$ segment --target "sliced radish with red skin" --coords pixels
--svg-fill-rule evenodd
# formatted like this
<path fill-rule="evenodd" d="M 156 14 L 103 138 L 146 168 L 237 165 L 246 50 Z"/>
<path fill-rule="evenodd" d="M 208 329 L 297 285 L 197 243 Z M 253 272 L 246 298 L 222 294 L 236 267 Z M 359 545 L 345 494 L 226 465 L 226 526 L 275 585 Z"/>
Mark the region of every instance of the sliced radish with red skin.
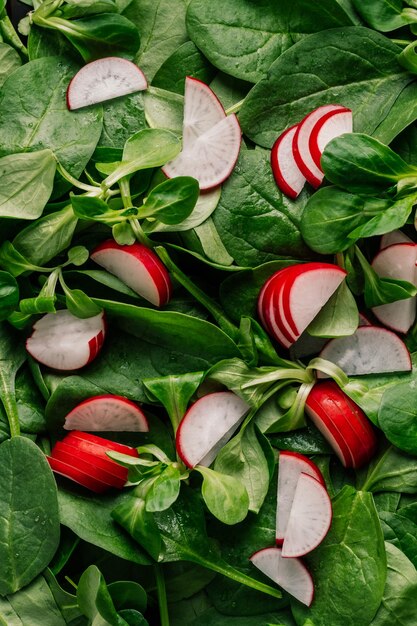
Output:
<path fill-rule="evenodd" d="M 343 392 L 334 381 L 323 381 L 317 383 L 310 392 L 305 405 L 305 412 L 328 441 L 345 467 L 359 468 L 371 460 L 377 449 L 377 439 L 372 426 L 362 409 Z"/>
<path fill-rule="evenodd" d="M 276 532 L 276 543 L 281 546 L 284 540 L 293 500 L 297 484 L 301 473 L 309 474 L 325 485 L 323 477 L 318 467 L 309 459 L 303 455 L 290 451 L 281 451 L 279 455 L 277 501 Z"/>
<path fill-rule="evenodd" d="M 332 510 L 331 501 L 326 489 L 317 479 L 302 472 L 298 480 L 286 529 L 282 550 L 282 557 L 300 557 L 315 549 L 322 541 L 330 528 L 332 517 Z"/>
<path fill-rule="evenodd" d="M 69 432 L 65 437 L 64 441 L 69 444 L 76 447 L 81 450 L 100 456 L 105 459 L 109 459 L 106 453 L 108 451 L 114 451 L 134 457 L 138 457 L 137 449 L 130 446 L 113 441 L 107 439 L 93 434 L 74 430 Z"/>
<path fill-rule="evenodd" d="M 55 458 L 48 456 L 46 457 L 53 472 L 61 475 L 71 480 L 96 493 L 102 493 L 111 488 L 110 486 L 93 475 L 82 471 L 69 464 Z"/>
<path fill-rule="evenodd" d="M 376 273 L 382 277 L 398 279 L 407 281 L 417 286 L 417 275 L 416 271 L 417 253 L 417 244 L 412 243 L 394 243 L 382 249 L 374 258 L 372 262 L 372 266 Z M 406 333 L 410 328 L 414 322 L 416 315 L 416 297 L 412 297 L 371 308 L 374 314 L 381 323 L 397 332 Z"/>
<path fill-rule="evenodd" d="M 76 441 L 69 441 L 66 437 L 61 441 L 57 441 L 54 446 L 50 456 L 59 459 L 62 452 L 82 459 L 86 462 L 92 464 L 106 472 L 112 476 L 122 480 L 124 484 L 127 481 L 128 469 L 120 465 L 107 456 L 103 456 L 99 453 L 97 453 L 97 449 L 92 446 L 90 451 L 80 449 Z"/>
<path fill-rule="evenodd" d="M 404 342 L 392 331 L 376 326 L 361 326 L 352 335 L 333 339 L 328 342 L 320 354 L 321 357 L 336 364 L 348 375 L 363 375 L 390 372 L 410 371 L 412 367 L 410 354 Z"/>
<path fill-rule="evenodd" d="M 110 487 L 123 488 L 127 478 L 121 478 L 109 472 L 106 465 L 104 465 L 104 460 L 99 458 L 96 461 L 95 456 L 80 452 L 75 448 L 66 444 L 61 442 L 57 442 L 54 447 L 51 453 L 51 457 L 72 466 L 77 469 L 93 476 L 105 483 Z"/>
<path fill-rule="evenodd" d="M 227 391 L 212 393 L 202 397 L 190 407 L 179 425 L 176 436 L 176 445 L 178 454 L 187 467 L 194 468 L 197 464 L 208 466 L 212 463 L 219 451 L 237 428 L 243 420 L 250 407 L 245 401 L 232 392 Z"/>
<path fill-rule="evenodd" d="M 344 107 L 335 111 L 329 111 L 319 119 L 319 121 L 314 125 L 309 138 L 309 149 L 313 160 L 318 169 L 321 170 L 321 157 L 326 146 L 331 140 L 343 134 L 352 132 L 352 111 Z"/>
<path fill-rule="evenodd" d="M 391 245 L 399 243 L 407 243 L 411 244 L 414 243 L 409 237 L 399 230 L 395 230 L 381 236 L 380 245 L 380 250 L 381 250 Z"/>
<path fill-rule="evenodd" d="M 131 245 L 121 245 L 113 240 L 107 240 L 96 247 L 90 256 L 92 260 L 120 279 L 137 293 L 156 306 L 163 306 L 168 302 L 171 296 L 172 286 L 168 272 L 156 254 L 149 248 L 137 242 Z"/>
<path fill-rule="evenodd" d="M 58 370 L 74 370 L 84 367 L 96 357 L 103 344 L 105 335 L 105 325 L 104 312 L 86 319 L 82 319 L 74 316 L 67 310 L 60 310 L 55 313 L 47 313 L 34 324 L 32 335 L 26 340 L 26 349 L 34 359 L 51 368 Z"/>
<path fill-rule="evenodd" d="M 82 402 L 69 412 L 65 418 L 64 429 L 69 430 L 96 431 L 132 431 L 144 432 L 149 431 L 149 427 L 146 416 L 138 406 L 138 405 L 124 397 L 110 394 L 106 394 L 92 397 Z"/>
<path fill-rule="evenodd" d="M 183 145 L 183 149 L 177 157 L 162 167 L 164 174 L 170 178 L 178 176 L 191 176 L 198 180 L 201 191 L 208 190 L 221 184 L 225 179 L 229 177 L 236 163 L 239 154 L 241 142 L 241 132 L 239 123 L 235 114 L 225 117 L 214 126 L 201 135 Z"/>
<path fill-rule="evenodd" d="M 147 89 L 147 81 L 142 71 L 132 62 L 120 57 L 108 57 L 96 60 L 83 66 L 70 82 L 67 91 L 67 105 L 69 110 L 74 110 L 140 91 Z"/>
<path fill-rule="evenodd" d="M 346 109 L 341 105 L 324 105 L 313 110 L 299 123 L 293 139 L 293 156 L 300 170 L 310 184 L 316 188 L 320 185 L 324 177 L 324 175 L 320 167 L 317 166 L 310 152 L 310 138 L 315 126 L 320 120 L 324 116 L 331 112 L 339 111 Z"/>
<path fill-rule="evenodd" d="M 209 86 L 198 79 L 187 76 L 185 80 L 184 103 L 183 144 L 187 147 L 193 143 L 197 137 L 201 136 L 212 128 L 219 122 L 226 117 L 224 108 L 217 96 Z"/>
<path fill-rule="evenodd" d="M 310 573 L 302 561 L 297 558 L 283 558 L 281 548 L 277 547 L 270 547 L 258 551 L 250 557 L 251 562 L 264 574 L 271 579 L 289 594 L 305 605 L 310 606 L 314 597 L 314 584 Z"/>
<path fill-rule="evenodd" d="M 269 327 L 269 331 L 280 344 L 287 348 L 296 340 L 290 329 L 285 317 L 281 302 L 282 298 L 282 289 L 286 274 L 290 267 L 287 267 L 280 270 L 271 276 L 265 285 L 261 292 L 258 303 L 258 309 L 262 308 L 263 312 L 261 316 L 266 320 L 266 328 Z"/>
<path fill-rule="evenodd" d="M 275 142 L 272 148 L 271 155 L 271 166 L 275 181 L 278 187 L 284 194 L 295 200 L 301 192 L 307 180 L 300 170 L 294 158 L 293 151 L 293 140 L 298 125 L 294 125 L 282 133 Z"/>

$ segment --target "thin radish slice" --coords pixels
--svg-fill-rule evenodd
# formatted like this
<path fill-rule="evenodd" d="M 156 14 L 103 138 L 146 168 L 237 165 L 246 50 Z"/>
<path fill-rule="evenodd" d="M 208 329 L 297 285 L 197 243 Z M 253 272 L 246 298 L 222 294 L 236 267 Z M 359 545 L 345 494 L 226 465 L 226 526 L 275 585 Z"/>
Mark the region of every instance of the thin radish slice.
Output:
<path fill-rule="evenodd" d="M 326 535 L 330 527 L 332 518 L 332 510 L 330 498 L 325 487 L 316 478 L 302 472 L 298 480 L 286 529 L 282 550 L 282 557 L 298 557 L 306 554 L 318 546 Z"/>
<path fill-rule="evenodd" d="M 297 125 L 294 125 L 282 133 L 275 142 L 272 148 L 271 155 L 271 165 L 276 184 L 281 191 L 290 198 L 295 199 L 301 192 L 307 180 L 300 170 L 294 158 L 292 146 L 293 144 L 293 139 L 297 129 Z"/>
<path fill-rule="evenodd" d="M 188 467 L 193 467 L 198 464 L 209 466 L 213 461 L 219 451 L 237 428 L 244 418 L 250 407 L 247 403 L 231 391 L 212 393 L 202 397 L 191 406 L 182 420 L 177 431 L 176 440 L 177 453 Z"/>
<path fill-rule="evenodd" d="M 287 348 L 294 342 L 295 338 L 290 329 L 283 312 L 280 301 L 283 283 L 285 279 L 286 271 L 291 268 L 287 267 L 278 271 L 268 279 L 260 293 L 258 300 L 258 307 L 259 315 L 264 324 L 265 329 L 284 347 Z"/>
<path fill-rule="evenodd" d="M 358 328 L 353 335 L 330 340 L 320 354 L 321 357 L 336 364 L 348 375 L 363 375 L 390 372 L 410 371 L 412 367 L 409 351 L 403 341 L 394 333 L 384 328 L 373 326 L 364 326 Z"/>
<path fill-rule="evenodd" d="M 409 237 L 399 230 L 395 230 L 381 236 L 380 245 L 380 250 L 381 250 L 391 245 L 399 243 L 407 243 L 411 244 L 414 243 Z"/>
<path fill-rule="evenodd" d="M 156 254 L 146 246 L 137 242 L 131 245 L 121 245 L 113 240 L 107 240 L 95 248 L 91 255 L 91 259 L 119 278 L 141 296 L 156 306 L 164 306 L 171 298 L 172 286 L 168 272 Z"/>
<path fill-rule="evenodd" d="M 137 404 L 121 396 L 107 394 L 105 395 L 95 396 L 82 402 L 73 409 L 65 418 L 64 429 L 69 430 L 96 431 L 134 431 L 145 432 L 149 430 L 149 426 L 146 417 Z"/>
<path fill-rule="evenodd" d="M 241 141 L 241 130 L 235 114 L 226 117 L 195 139 L 184 144 L 181 153 L 173 160 L 168 163 L 162 168 L 165 174 L 170 178 L 177 176 L 190 176 L 197 179 L 201 190 L 207 190 L 219 185 L 230 175 L 238 158 Z"/>
<path fill-rule="evenodd" d="M 384 277 L 405 280 L 417 286 L 416 264 L 417 260 L 417 243 L 394 243 L 382 249 L 373 259 L 372 266 L 378 275 Z M 406 333 L 412 325 L 416 316 L 416 297 L 411 297 L 405 299 L 371 308 L 373 313 L 381 323 L 398 332 Z"/>
<path fill-rule="evenodd" d="M 341 105 L 326 105 L 316 108 L 306 116 L 298 125 L 293 141 L 293 152 L 294 158 L 300 170 L 307 180 L 312 186 L 317 188 L 322 182 L 324 175 L 320 167 L 317 166 L 310 151 L 310 137 L 316 124 L 325 116 L 330 112 L 340 111 L 346 109 Z"/>
<path fill-rule="evenodd" d="M 319 120 L 314 126 L 310 135 L 309 144 L 309 149 L 313 160 L 318 169 L 321 170 L 321 157 L 326 146 L 331 140 L 345 133 L 351 133 L 353 128 L 352 115 L 352 111 L 346 107 L 335 111 L 329 111 L 319 119 Z"/>
<path fill-rule="evenodd" d="M 61 460 L 48 456 L 47 457 L 48 462 L 53 472 L 61 475 L 96 493 L 102 493 L 111 488 L 112 487 L 89 472 L 85 472 Z"/>
<path fill-rule="evenodd" d="M 51 368 L 64 371 L 82 368 L 95 358 L 104 342 L 105 332 L 105 322 L 103 313 L 86 319 L 82 319 L 74 316 L 67 310 L 60 310 L 55 313 L 49 313 L 45 315 L 34 324 L 32 335 L 26 340 L 26 349 L 32 357 L 41 363 Z"/>
<path fill-rule="evenodd" d="M 250 557 L 251 562 L 264 574 L 272 580 L 288 593 L 305 605 L 310 606 L 313 600 L 314 594 L 314 586 L 312 578 L 304 563 L 300 559 L 294 558 L 283 558 L 281 548 L 275 547 L 270 547 L 258 551 Z"/>
<path fill-rule="evenodd" d="M 70 442 L 65 438 L 61 441 L 57 441 L 54 446 L 51 455 L 54 458 L 61 458 L 61 460 L 66 460 L 60 456 L 62 452 L 69 455 L 74 459 L 79 458 L 106 472 L 111 476 L 121 479 L 123 484 L 126 482 L 128 474 L 128 469 L 120 465 L 107 456 L 105 457 L 95 453 L 93 448 L 91 451 L 86 451 L 77 446 L 77 442 Z"/>
<path fill-rule="evenodd" d="M 67 91 L 67 105 L 69 110 L 74 110 L 146 89 L 147 85 L 146 78 L 140 68 L 130 61 L 119 57 L 109 57 L 99 59 L 85 65 L 73 78 L 69 84 Z"/>
<path fill-rule="evenodd" d="M 190 77 L 186 77 L 185 81 L 184 102 L 183 143 L 187 147 L 194 142 L 196 138 L 202 135 L 208 131 L 219 122 L 226 117 L 225 111 L 221 103 L 216 95 L 208 85 L 197 79 Z"/>
<path fill-rule="evenodd" d="M 281 451 L 279 455 L 278 478 L 277 503 L 276 530 L 276 541 L 278 545 L 282 545 L 285 535 L 291 509 L 296 488 L 301 473 L 305 473 L 311 475 L 324 485 L 324 479 L 318 467 L 309 459 L 303 455 L 290 451 Z"/>
<path fill-rule="evenodd" d="M 83 472 L 96 477 L 101 481 L 106 483 L 110 487 L 122 489 L 127 479 L 127 470 L 124 471 L 125 476 L 121 477 L 109 471 L 111 465 L 107 464 L 104 459 L 96 458 L 92 455 L 80 452 L 75 448 L 62 442 L 57 442 L 54 447 L 51 453 L 51 457 L 61 461 Z"/>
<path fill-rule="evenodd" d="M 74 430 L 70 432 L 65 436 L 64 441 L 70 445 L 74 446 L 83 451 L 99 456 L 105 459 L 109 459 L 106 453 L 108 451 L 114 451 L 134 457 L 138 457 L 137 449 L 130 446 L 109 440 L 105 438 L 89 433 Z"/>

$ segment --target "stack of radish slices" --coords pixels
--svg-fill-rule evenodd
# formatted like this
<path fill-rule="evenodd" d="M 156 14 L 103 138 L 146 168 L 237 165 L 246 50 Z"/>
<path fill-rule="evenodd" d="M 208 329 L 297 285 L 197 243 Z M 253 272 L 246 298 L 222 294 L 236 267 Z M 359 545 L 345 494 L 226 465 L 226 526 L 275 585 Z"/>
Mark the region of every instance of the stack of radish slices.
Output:
<path fill-rule="evenodd" d="M 310 574 L 300 558 L 315 549 L 325 537 L 331 525 L 332 515 L 331 502 L 321 473 L 317 466 L 305 456 L 293 452 L 282 451 L 279 458 L 276 529 L 276 547 L 269 547 L 255 553 L 251 558 L 252 563 L 294 597 L 308 606 L 312 603 L 314 592 L 314 585 Z"/>
<path fill-rule="evenodd" d="M 54 472 L 63 476 L 96 493 L 101 493 L 112 488 L 123 489 L 128 477 L 128 470 L 109 458 L 105 452 L 114 451 L 134 457 L 138 456 L 137 449 L 93 435 L 78 431 L 72 431 L 63 440 L 56 443 L 52 450 L 51 455 L 47 458 L 51 468 Z"/>
<path fill-rule="evenodd" d="M 336 265 L 319 262 L 292 265 L 278 271 L 269 278 L 261 290 L 258 301 L 258 313 L 262 323 L 267 332 L 279 342 L 283 347 L 288 348 L 296 341 L 340 285 L 346 276 L 346 271 Z"/>
<path fill-rule="evenodd" d="M 271 154 L 271 165 L 275 180 L 280 190 L 294 200 L 299 194 L 307 181 L 315 188 L 320 185 L 324 177 L 320 163 L 321 157 L 325 147 L 330 140 L 345 133 L 352 132 L 352 111 L 340 105 L 325 105 L 313 110 L 299 123 L 289 128 L 280 135 L 273 146 Z"/>
<path fill-rule="evenodd" d="M 183 131 L 183 145 L 181 153 L 173 160 L 166 164 L 163 168 L 164 173 L 170 178 L 182 175 L 193 177 L 198 180 L 201 190 L 207 190 L 219 185 L 231 174 L 239 154 L 241 139 L 241 133 L 239 124 L 235 114 L 227 116 L 222 105 L 210 87 L 195 78 L 187 77 L 185 83 Z"/>
<path fill-rule="evenodd" d="M 69 430 L 79 430 L 91 432 L 119 431 L 120 432 L 145 432 L 149 431 L 149 427 L 147 419 L 145 415 L 137 404 L 122 396 L 110 394 L 94 396 L 85 400 L 72 409 L 65 418 L 64 429 Z"/>

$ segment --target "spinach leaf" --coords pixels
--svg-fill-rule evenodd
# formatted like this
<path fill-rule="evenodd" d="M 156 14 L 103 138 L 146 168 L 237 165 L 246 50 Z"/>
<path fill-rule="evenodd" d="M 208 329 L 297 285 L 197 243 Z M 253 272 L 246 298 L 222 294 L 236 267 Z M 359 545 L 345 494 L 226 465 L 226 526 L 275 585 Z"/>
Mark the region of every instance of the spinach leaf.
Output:
<path fill-rule="evenodd" d="M 16 400 L 20 426 L 23 432 L 28 433 L 40 433 L 45 431 L 44 403 L 37 388 L 34 384 L 33 378 L 27 366 L 23 366 L 18 372 L 16 378 Z"/>
<path fill-rule="evenodd" d="M 147 595 L 141 584 L 131 581 L 118 581 L 108 584 L 108 590 L 117 611 L 125 609 L 133 609 L 143 613 L 146 609 L 147 605 Z"/>
<path fill-rule="evenodd" d="M 319 3 L 310 3 L 304 0 L 296 0 L 289 5 L 284 1 L 262 0 L 255 3 L 242 3 L 238 0 L 229 1 L 226 5 L 219 0 L 208 3 L 203 0 L 192 0 L 187 13 L 187 28 L 190 37 L 216 67 L 233 76 L 255 83 L 265 75 L 271 64 L 280 54 L 303 36 L 317 31 L 335 27 L 349 25 L 353 22 L 338 3 L 333 0 L 323 0 Z"/>
<path fill-rule="evenodd" d="M 17 52 L 10 46 L 4 43 L 0 43 L 0 87 L 11 73 L 21 65 L 21 61 L 19 56 Z"/>
<path fill-rule="evenodd" d="M 180 46 L 162 65 L 155 75 L 152 81 L 153 86 L 177 93 L 184 94 L 185 77 L 188 76 L 198 79 L 207 84 L 214 78 L 215 70 L 213 67 L 193 42 L 187 41 Z"/>
<path fill-rule="evenodd" d="M 244 132 L 255 142 L 266 147 L 271 147 L 279 134 L 291 125 L 297 123 L 309 112 L 318 106 L 340 102 L 354 111 L 354 131 L 370 134 L 389 144 L 396 134 L 387 139 L 378 129 L 379 124 L 387 117 L 401 93 L 411 81 L 408 73 L 404 72 L 396 59 L 401 49 L 381 34 L 366 28 L 353 26 L 349 28 L 335 28 L 310 35 L 287 50 L 272 64 L 266 77 L 260 80 L 247 96 L 241 109 L 239 118 Z M 303 80 L 294 80 L 294 67 L 298 75 L 303 75 Z M 415 119 L 416 113 L 414 107 L 410 115 Z M 400 109 L 396 109 L 395 117 L 399 117 Z M 396 129 L 397 134 L 402 129 Z"/>
<path fill-rule="evenodd" d="M 88 617 L 91 623 L 98 622 L 104 626 L 125 626 L 126 622 L 118 616 L 104 578 L 100 571 L 95 565 L 91 565 L 87 569 L 81 576 L 77 589 L 77 598 L 79 606 L 83 614 Z"/>
<path fill-rule="evenodd" d="M 279 450 L 291 450 L 306 455 L 327 455 L 331 453 L 331 448 L 327 442 L 321 434 L 312 424 L 308 424 L 305 428 L 299 429 L 295 431 L 280 433 L 276 433 L 268 437 L 271 445 Z"/>
<path fill-rule="evenodd" d="M 45 148 L 52 150 L 61 164 L 75 177 L 80 175 L 92 154 L 100 136 L 102 125 L 102 113 L 100 107 L 91 107 L 75 113 L 69 111 L 66 104 L 65 95 L 68 84 L 78 68 L 60 57 L 45 57 L 28 63 L 17 69 L 0 90 L 0 157 L 17 152 L 36 151 Z"/>
<path fill-rule="evenodd" d="M 20 430 L 17 404 L 15 390 L 15 381 L 16 375 L 26 358 L 26 354 L 19 337 L 4 321 L 0 325 L 0 399 L 4 407 L 10 426 L 10 432 L 14 435 L 18 435 Z"/>
<path fill-rule="evenodd" d="M 244 483 L 236 477 L 229 474 L 222 473 L 203 466 L 196 466 L 195 469 L 203 476 L 202 495 L 208 509 L 214 516 L 225 524 L 232 525 L 239 523 L 246 517 L 249 507 L 249 497 Z"/>
<path fill-rule="evenodd" d="M 66 624 L 70 626 L 84 626 L 85 621 L 79 609 L 76 596 L 66 591 L 61 587 L 50 568 L 48 568 L 43 572 L 43 576 L 47 583 L 51 591 L 55 601 L 61 612 Z"/>
<path fill-rule="evenodd" d="M 210 85 L 210 87 L 216 94 L 225 109 L 237 109 L 241 101 L 245 98 L 252 86 L 252 84 L 244 80 L 238 79 L 222 72 L 218 72 Z"/>
<path fill-rule="evenodd" d="M 55 30 L 42 28 L 32 23 L 30 30 L 27 43 L 29 59 L 31 61 L 47 56 L 58 56 L 70 59 L 77 63 L 81 63 L 82 58 L 76 49 L 72 46 L 67 38 L 59 32 Z"/>
<path fill-rule="evenodd" d="M 384 449 L 358 477 L 358 482 L 362 490 L 368 490 L 372 492 L 391 491 L 402 493 L 417 493 L 417 467 L 415 458 L 404 453 L 393 446 L 389 446 Z"/>
<path fill-rule="evenodd" d="M 199 614 L 192 622 L 187 622 L 187 626 L 225 626 L 227 618 L 227 626 L 294 626 L 295 623 L 289 613 L 282 611 L 276 611 L 265 613 L 261 615 L 249 616 L 229 617 L 225 618 L 224 614 L 219 612 L 215 608 L 211 608 Z"/>
<path fill-rule="evenodd" d="M 182 135 L 183 123 L 184 97 L 176 93 L 151 86 L 144 94 L 145 113 L 146 121 L 151 128 L 161 128 L 169 130 L 180 136 Z"/>
<path fill-rule="evenodd" d="M 417 589 L 417 573 L 415 568 L 403 552 L 390 543 L 386 543 L 387 563 L 388 570 L 386 583 L 381 604 L 374 618 L 371 623 L 371 626 L 384 626 L 388 623 L 395 623 L 404 626 L 413 626 L 416 620 L 417 614 L 414 600 Z"/>
<path fill-rule="evenodd" d="M 414 381 L 399 383 L 386 390 L 382 397 L 378 415 L 378 422 L 380 427 L 389 441 L 402 450 L 410 454 L 417 454 L 417 413 L 416 408 L 417 390 L 416 392 Z"/>
<path fill-rule="evenodd" d="M 380 517 L 385 538 L 389 542 L 401 549 L 415 567 L 417 564 L 417 524 L 408 518 L 401 515 L 401 511 L 395 513 L 385 512 L 380 512 Z"/>
<path fill-rule="evenodd" d="M 53 153 L 48 148 L 37 152 L 13 154 L 0 158 L 0 174 L 2 181 L 0 192 L 0 217 L 24 219 L 34 219 L 39 218 L 52 192 L 56 163 Z"/>
<path fill-rule="evenodd" d="M 254 150 L 242 149 L 235 170 L 223 186 L 221 198 L 212 218 L 223 243 L 229 253 L 235 260 L 238 265 L 252 267 L 283 256 L 303 257 L 309 254 L 301 238 L 300 231 L 300 223 L 301 213 L 308 196 L 308 192 L 303 192 L 296 201 L 289 200 L 278 190 L 271 171 L 268 151 L 258 148 Z"/>
<path fill-rule="evenodd" d="M 44 577 L 39 575 L 33 582 L 17 592 L 0 599 L 0 622 L 9 626 L 23 626 L 26 624 L 33 626 L 65 626 L 67 622 L 64 619 L 56 603 L 53 595 Z"/>
<path fill-rule="evenodd" d="M 194 232 L 198 239 L 202 249 L 203 254 L 211 261 L 222 266 L 228 266 L 232 265 L 234 259 L 227 251 L 220 237 L 216 227 L 211 217 L 209 217 L 201 224 L 194 228 Z"/>
<path fill-rule="evenodd" d="M 352 293 L 345 282 L 340 286 L 327 302 L 307 328 L 307 332 L 311 335 L 317 337 L 338 337 L 350 335 L 354 333 L 358 326 L 359 320 L 358 308 L 354 297 Z"/>
<path fill-rule="evenodd" d="M 391 31 L 402 27 L 410 22 L 403 11 L 403 0 L 352 0 L 356 9 L 363 19 L 373 28 L 380 31 L 385 32 Z"/>
<path fill-rule="evenodd" d="M 2 595 L 13 593 L 31 582 L 49 563 L 59 543 L 59 520 L 56 485 L 51 471 L 44 455 L 36 445 L 25 437 L 13 437 L 0 445 L 0 507 L 3 523 L 1 527 L 0 554 L 2 568 L 0 578 L 0 591 Z"/>
<path fill-rule="evenodd" d="M 0 271 L 0 321 L 2 321 L 8 317 L 16 307 L 19 301 L 19 287 L 14 277 L 7 272 Z"/>
<path fill-rule="evenodd" d="M 151 0 L 133 0 L 123 14 L 136 25 L 140 33 L 141 44 L 135 60 L 145 74 L 150 83 L 156 72 L 171 54 L 188 39 L 185 24 L 185 13 L 189 0 L 160 0 L 157 4 Z"/>
<path fill-rule="evenodd" d="M 379 521 L 371 495 L 365 492 L 358 492 L 346 485 L 333 500 L 333 519 L 331 528 L 324 540 L 307 558 L 315 583 L 315 599 L 310 609 L 296 602 L 292 603 L 293 614 L 298 625 L 304 625 L 308 618 L 317 626 L 349 626 L 368 626 L 380 605 L 384 589 L 387 572 L 385 549 Z"/>
<path fill-rule="evenodd" d="M 138 210 L 138 218 L 147 218 L 151 217 L 165 224 L 179 224 L 190 215 L 197 201 L 199 194 L 199 188 L 198 181 L 192 177 L 184 176 L 176 176 L 175 178 L 165 181 L 151 190 L 144 203 Z"/>
<path fill-rule="evenodd" d="M 142 93 L 135 93 L 103 103 L 103 126 L 101 135 L 98 144 L 99 147 L 105 147 L 122 148 L 129 137 L 135 133 L 145 128 L 146 124 L 144 110 L 144 101 Z"/>

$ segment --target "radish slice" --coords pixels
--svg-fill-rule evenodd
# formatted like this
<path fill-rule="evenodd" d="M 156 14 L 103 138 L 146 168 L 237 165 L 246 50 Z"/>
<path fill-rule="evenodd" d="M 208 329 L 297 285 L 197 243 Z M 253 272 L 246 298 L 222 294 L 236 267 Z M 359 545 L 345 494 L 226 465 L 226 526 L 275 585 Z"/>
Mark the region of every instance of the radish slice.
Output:
<path fill-rule="evenodd" d="M 409 351 L 403 341 L 393 332 L 383 328 L 374 326 L 364 326 L 358 328 L 353 335 L 330 340 L 322 351 L 320 356 L 336 364 L 348 375 L 363 375 L 389 372 L 410 371 L 412 367 Z"/>
<path fill-rule="evenodd" d="M 417 244 L 412 243 L 394 243 L 382 249 L 375 257 L 372 263 L 373 268 L 379 276 L 404 280 L 417 285 L 416 267 L 417 257 Z M 374 314 L 382 324 L 398 332 L 405 333 L 408 331 L 414 322 L 416 315 L 416 297 L 412 297 L 371 308 Z"/>
<path fill-rule="evenodd" d="M 103 345 L 105 334 L 105 322 L 103 313 L 86 319 L 82 319 L 74 316 L 67 310 L 60 310 L 55 313 L 49 313 L 45 315 L 34 324 L 32 335 L 26 340 L 26 349 L 32 357 L 41 363 L 51 368 L 59 370 L 75 370 L 83 367 L 93 360 Z"/>
<path fill-rule="evenodd" d="M 319 120 L 314 126 L 310 135 L 309 145 L 309 149 L 314 162 L 318 169 L 321 170 L 321 157 L 326 146 L 331 140 L 345 133 L 351 133 L 353 128 L 352 119 L 352 111 L 346 107 L 339 110 L 333 111 L 329 111 L 319 119 Z"/>
<path fill-rule="evenodd" d="M 298 557 L 306 554 L 318 546 L 326 535 L 330 527 L 332 518 L 332 510 L 330 498 L 324 485 L 311 475 L 302 472 L 298 480 L 286 529 L 282 550 L 282 557 Z"/>
<path fill-rule="evenodd" d="M 324 175 L 320 167 L 317 166 L 310 150 L 310 138 L 316 124 L 325 116 L 330 112 L 345 111 L 345 107 L 338 105 L 326 105 L 316 108 L 306 116 L 298 125 L 293 141 L 293 152 L 294 158 L 300 170 L 310 184 L 316 188 L 320 185 L 324 177 Z"/>
<path fill-rule="evenodd" d="M 177 176 L 191 176 L 198 180 L 201 192 L 221 184 L 231 173 L 238 158 L 241 141 L 241 132 L 237 116 L 233 114 L 224 118 L 214 126 L 193 140 L 183 144 L 183 149 L 179 155 L 162 168 L 166 176 L 170 178 Z"/>
<path fill-rule="evenodd" d="M 171 298 L 172 286 L 168 272 L 156 254 L 146 246 L 137 242 L 132 245 L 120 245 L 113 240 L 107 240 L 95 248 L 91 255 L 91 259 L 111 273 L 115 275 L 138 294 L 156 306 L 164 306 Z"/>
<path fill-rule="evenodd" d="M 301 473 L 309 474 L 324 485 L 324 479 L 318 467 L 309 459 L 303 455 L 290 451 L 281 451 L 279 455 L 277 502 L 276 531 L 276 541 L 278 545 L 282 545 L 284 539 L 292 505 L 297 484 Z"/>
<path fill-rule="evenodd" d="M 105 459 L 110 459 L 107 455 L 107 451 L 114 451 L 134 457 L 139 457 L 136 448 L 112 441 L 102 437 L 79 431 L 72 431 L 66 435 L 63 441 L 75 447 L 78 449 Z"/>
<path fill-rule="evenodd" d="M 314 594 L 314 586 L 312 578 L 304 563 L 300 559 L 294 558 L 283 558 L 281 548 L 275 547 L 270 547 L 258 551 L 251 556 L 250 560 L 260 571 L 271 579 L 283 589 L 295 598 L 304 604 L 310 606 L 313 600 Z"/>
<path fill-rule="evenodd" d="M 211 393 L 197 400 L 186 413 L 179 426 L 176 437 L 176 445 L 178 454 L 186 465 L 191 468 L 198 464 L 208 466 L 212 463 L 219 451 L 232 435 L 244 418 L 250 407 L 247 403 L 231 391 Z"/>
<path fill-rule="evenodd" d="M 280 298 L 282 290 L 282 285 L 286 272 L 290 268 L 283 268 L 271 276 L 265 284 L 260 293 L 258 300 L 258 310 L 260 318 L 265 328 L 283 347 L 287 348 L 293 343 L 295 339 L 286 321 L 281 307 Z"/>
<path fill-rule="evenodd" d="M 216 95 L 208 85 L 197 79 L 190 77 L 185 78 L 184 105 L 183 140 L 184 146 L 188 146 L 192 144 L 196 138 L 204 134 L 227 116 L 221 103 Z"/>
<path fill-rule="evenodd" d="M 290 198 L 295 199 L 301 192 L 307 180 L 300 170 L 294 158 L 292 146 L 293 144 L 293 139 L 297 129 L 297 125 L 294 125 L 282 133 L 275 142 L 272 148 L 271 155 L 271 165 L 276 184 L 281 191 Z"/>
<path fill-rule="evenodd" d="M 413 244 L 414 242 L 406 235 L 402 231 L 398 230 L 393 231 L 385 234 L 381 236 L 380 245 L 380 250 L 381 250 L 391 245 L 399 243 L 406 243 Z"/>
<path fill-rule="evenodd" d="M 106 460 L 94 457 L 94 455 L 78 451 L 77 448 L 73 447 L 62 442 L 57 442 L 54 447 L 51 453 L 51 457 L 71 465 L 75 468 L 88 474 L 94 475 L 110 487 L 123 488 L 127 479 L 128 471 L 125 467 L 122 477 L 117 472 L 113 473 L 110 459 Z M 113 465 L 117 465 L 114 461 Z"/>
<path fill-rule="evenodd" d="M 142 71 L 132 62 L 120 57 L 109 57 L 99 59 L 85 65 L 73 78 L 69 84 L 67 91 L 67 103 L 68 109 L 73 110 L 98 103 L 146 89 L 147 81 Z"/>
<path fill-rule="evenodd" d="M 89 472 L 85 472 L 61 460 L 48 456 L 47 455 L 47 460 L 54 473 L 59 474 L 96 493 L 102 493 L 112 487 L 101 480 L 93 473 Z"/>
<path fill-rule="evenodd" d="M 139 407 L 133 402 L 124 397 L 115 395 L 108 394 L 92 397 L 82 402 L 73 409 L 65 418 L 64 429 L 68 430 L 101 431 L 138 431 L 143 432 L 150 431 L 146 417 Z"/>

